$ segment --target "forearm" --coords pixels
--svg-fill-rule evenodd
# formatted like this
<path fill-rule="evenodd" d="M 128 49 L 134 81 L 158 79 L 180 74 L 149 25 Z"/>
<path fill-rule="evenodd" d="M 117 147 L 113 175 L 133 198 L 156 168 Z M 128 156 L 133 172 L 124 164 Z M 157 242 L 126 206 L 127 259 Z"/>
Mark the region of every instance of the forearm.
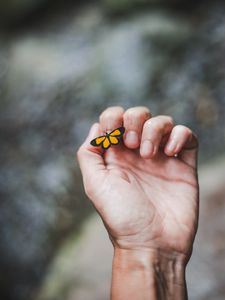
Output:
<path fill-rule="evenodd" d="M 174 254 L 170 254 L 157 250 L 131 250 L 115 249 L 113 261 L 112 283 L 111 292 L 111 300 L 125 300 L 129 299 L 136 300 L 187 300 L 187 294 L 185 278 L 185 262 L 182 256 Z"/>

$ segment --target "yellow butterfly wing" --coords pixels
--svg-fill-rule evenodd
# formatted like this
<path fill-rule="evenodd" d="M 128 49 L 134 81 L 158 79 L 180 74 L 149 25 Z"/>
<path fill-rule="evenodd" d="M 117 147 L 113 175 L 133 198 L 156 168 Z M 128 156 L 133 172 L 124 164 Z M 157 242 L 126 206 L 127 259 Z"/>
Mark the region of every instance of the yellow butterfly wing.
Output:
<path fill-rule="evenodd" d="M 102 144 L 102 148 L 106 150 L 107 149 L 111 146 L 111 145 L 110 141 L 108 137 L 106 137 Z"/>
<path fill-rule="evenodd" d="M 90 142 L 92 144 L 90 145 L 97 146 L 98 146 L 102 144 L 106 138 L 106 136 L 100 136 L 94 139 Z"/>
<path fill-rule="evenodd" d="M 125 128 L 123 127 L 119 127 L 121 128 L 118 128 L 109 133 L 109 139 L 111 144 L 115 145 L 119 144 L 120 141 L 119 138 L 120 137 L 124 134 Z"/>
<path fill-rule="evenodd" d="M 119 139 L 116 137 L 109 135 L 109 139 L 111 144 L 115 145 L 119 143 Z"/>
<path fill-rule="evenodd" d="M 124 127 L 120 127 L 116 129 L 109 133 L 109 136 L 113 137 L 111 136 L 119 137 L 123 135 L 125 131 L 125 128 Z"/>
<path fill-rule="evenodd" d="M 108 149 L 111 145 L 115 145 L 119 144 L 120 140 L 119 138 L 124 134 L 125 130 L 125 128 L 123 127 L 121 127 L 114 130 L 105 136 L 100 136 L 94 139 L 89 143 L 94 146 L 99 146 L 101 145 L 104 150 Z"/>

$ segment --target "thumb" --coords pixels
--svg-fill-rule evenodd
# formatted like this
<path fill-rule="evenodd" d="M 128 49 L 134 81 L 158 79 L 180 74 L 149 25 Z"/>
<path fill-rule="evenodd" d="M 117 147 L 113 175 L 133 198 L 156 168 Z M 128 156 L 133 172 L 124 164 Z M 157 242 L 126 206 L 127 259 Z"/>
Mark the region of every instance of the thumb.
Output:
<path fill-rule="evenodd" d="M 77 158 L 79 163 L 83 178 L 84 186 L 86 192 L 88 195 L 93 186 L 96 186 L 96 180 L 101 180 L 102 176 L 104 176 L 106 169 L 106 168 L 103 156 L 103 151 L 101 147 L 95 147 L 90 144 L 90 141 L 95 138 L 101 134 L 99 123 L 94 123 L 96 124 L 93 124 L 88 135 L 86 139 L 79 149 L 77 153 Z"/>

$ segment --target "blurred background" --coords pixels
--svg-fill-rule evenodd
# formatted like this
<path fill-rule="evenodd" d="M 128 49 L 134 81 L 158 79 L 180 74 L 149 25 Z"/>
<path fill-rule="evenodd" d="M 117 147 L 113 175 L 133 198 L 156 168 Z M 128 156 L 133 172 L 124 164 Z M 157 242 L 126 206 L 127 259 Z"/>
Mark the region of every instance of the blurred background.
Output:
<path fill-rule="evenodd" d="M 84 194 L 79 170 L 75 157 L 75 152 L 87 134 L 90 125 L 97 120 L 100 112 L 110 105 L 121 105 L 127 108 L 131 106 L 146 105 L 156 114 L 171 114 L 176 122 L 190 126 L 198 134 L 200 141 L 200 169 L 201 205 L 199 229 L 191 261 L 188 267 L 187 277 L 190 300 L 225 299 L 225 157 L 224 153 L 225 137 L 225 1 L 149 0 L 98 0 L 94 1 L 10 0 L 0 0 L 0 127 L 1 142 L 0 201 L 0 300 L 109 300 L 110 277 L 112 249 L 102 225 Z"/>

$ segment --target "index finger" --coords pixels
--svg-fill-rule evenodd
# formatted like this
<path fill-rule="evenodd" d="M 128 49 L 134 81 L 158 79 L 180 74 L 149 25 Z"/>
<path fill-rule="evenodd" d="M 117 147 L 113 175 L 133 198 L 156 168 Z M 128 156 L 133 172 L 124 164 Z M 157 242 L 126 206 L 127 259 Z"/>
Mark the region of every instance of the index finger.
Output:
<path fill-rule="evenodd" d="M 99 118 L 100 127 L 103 133 L 104 132 L 111 131 L 116 128 L 121 127 L 123 124 L 123 119 L 124 109 L 120 106 L 114 106 L 108 108 L 102 112 Z"/>

